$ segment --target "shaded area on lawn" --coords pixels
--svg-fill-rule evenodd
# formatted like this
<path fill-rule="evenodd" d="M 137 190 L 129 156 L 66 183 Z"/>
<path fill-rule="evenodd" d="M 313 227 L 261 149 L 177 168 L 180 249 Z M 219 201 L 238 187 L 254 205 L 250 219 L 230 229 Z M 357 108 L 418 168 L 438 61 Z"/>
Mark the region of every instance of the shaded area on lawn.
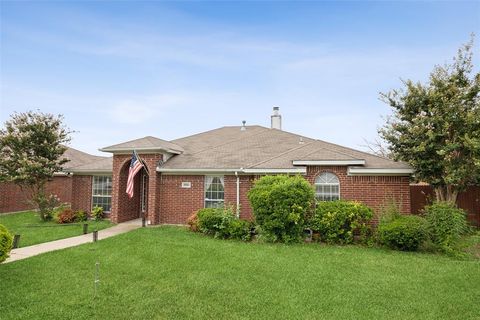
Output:
<path fill-rule="evenodd" d="M 3 296 L 0 311 L 3 319 L 66 319 L 145 319 L 150 318 L 165 319 L 244 319 L 248 318 L 271 319 L 277 318 L 354 319 L 476 319 L 480 314 L 477 307 L 480 296 L 480 261 L 461 261 L 438 255 L 399 252 L 350 246 L 343 247 L 312 244 L 290 245 L 275 245 L 217 240 L 174 227 L 159 227 L 142 229 L 87 245 L 50 253 L 0 266 Z M 93 297 L 95 261 L 100 261 L 100 284 L 97 298 Z"/>
<path fill-rule="evenodd" d="M 88 229 L 89 234 L 95 229 L 100 230 L 114 225 L 109 220 L 95 221 L 89 221 L 71 224 L 59 224 L 54 221 L 44 222 L 41 221 L 37 213 L 33 211 L 27 211 L 16 213 L 0 215 L 0 224 L 2 224 L 13 234 L 20 234 L 20 247 L 24 247 L 40 243 L 77 236 L 83 234 L 83 224 L 85 223 L 89 224 Z"/>

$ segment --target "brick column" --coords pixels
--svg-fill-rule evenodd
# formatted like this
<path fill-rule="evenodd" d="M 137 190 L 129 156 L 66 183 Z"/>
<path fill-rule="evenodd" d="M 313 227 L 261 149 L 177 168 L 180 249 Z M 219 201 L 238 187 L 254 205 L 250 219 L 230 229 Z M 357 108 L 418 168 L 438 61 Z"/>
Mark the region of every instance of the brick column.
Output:
<path fill-rule="evenodd" d="M 148 193 L 147 216 L 147 220 L 152 224 L 160 224 L 160 174 L 156 170 L 158 162 L 163 159 L 163 154 L 138 154 L 145 162 L 149 170 L 148 185 Z"/>
<path fill-rule="evenodd" d="M 121 179 L 120 179 L 122 167 L 126 165 L 126 161 L 132 157 L 128 155 L 113 155 L 112 178 L 112 202 L 110 218 L 113 223 L 120 223 L 119 218 L 120 210 L 122 206 L 120 202 L 122 197 L 120 193 L 121 185 Z"/>

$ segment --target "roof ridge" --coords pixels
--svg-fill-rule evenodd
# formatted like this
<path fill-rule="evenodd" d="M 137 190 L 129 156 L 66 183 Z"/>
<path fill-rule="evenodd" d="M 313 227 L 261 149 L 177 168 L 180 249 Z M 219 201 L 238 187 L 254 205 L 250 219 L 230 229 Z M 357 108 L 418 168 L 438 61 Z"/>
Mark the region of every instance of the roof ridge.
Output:
<path fill-rule="evenodd" d="M 338 153 L 344 155 L 345 155 L 354 159 L 356 158 L 354 157 L 353 156 L 341 151 L 337 151 L 327 147 L 323 147 L 321 148 L 332 152 Z M 366 160 L 364 159 L 356 159 L 359 160 Z M 357 150 L 353 149 L 351 149 L 355 151 Z"/>
<path fill-rule="evenodd" d="M 253 164 L 249 164 L 248 163 L 247 168 L 251 168 L 257 166 L 261 164 L 272 160 L 280 157 L 291 152 L 305 147 L 315 142 L 316 141 L 313 141 L 295 148 L 290 149 L 284 152 L 266 160 L 261 161 Z"/>
<path fill-rule="evenodd" d="M 319 139 L 317 139 L 317 141 L 325 143 L 331 145 L 339 147 L 344 149 L 348 149 L 352 151 L 359 152 L 366 155 L 375 157 L 380 159 L 385 160 L 390 162 L 399 163 L 399 162 L 394 160 L 383 157 L 364 151 L 359 150 L 344 146 Z M 340 150 L 339 152 L 341 152 Z"/>
<path fill-rule="evenodd" d="M 256 136 L 266 131 L 264 130 L 262 130 L 258 132 L 248 136 L 249 137 L 241 137 L 237 139 L 228 141 L 214 146 L 210 146 L 204 149 L 200 150 L 196 152 L 191 153 L 188 155 L 193 155 L 201 153 L 207 150 L 215 149 L 216 148 L 233 143 L 234 142 L 239 141 L 244 138 L 248 138 Z M 224 127 L 221 128 L 225 128 L 225 125 Z M 266 128 L 265 128 L 265 129 L 269 130 Z"/>

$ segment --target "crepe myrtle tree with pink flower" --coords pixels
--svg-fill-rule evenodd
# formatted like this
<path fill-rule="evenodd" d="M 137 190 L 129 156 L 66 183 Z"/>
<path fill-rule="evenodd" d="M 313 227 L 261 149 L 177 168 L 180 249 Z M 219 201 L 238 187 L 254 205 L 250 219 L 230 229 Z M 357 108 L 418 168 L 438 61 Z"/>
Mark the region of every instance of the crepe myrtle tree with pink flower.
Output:
<path fill-rule="evenodd" d="M 45 189 L 47 182 L 53 178 L 55 172 L 62 172 L 62 166 L 69 160 L 62 156 L 68 148 L 64 145 L 70 141 L 70 131 L 63 123 L 63 116 L 39 112 L 30 111 L 21 113 L 14 113 L 0 130 L 0 182 L 13 182 L 29 193 L 31 202 L 37 207 L 41 219 L 44 221 L 52 219 L 52 210 L 58 203 L 58 198 L 54 195 L 47 195 Z"/>

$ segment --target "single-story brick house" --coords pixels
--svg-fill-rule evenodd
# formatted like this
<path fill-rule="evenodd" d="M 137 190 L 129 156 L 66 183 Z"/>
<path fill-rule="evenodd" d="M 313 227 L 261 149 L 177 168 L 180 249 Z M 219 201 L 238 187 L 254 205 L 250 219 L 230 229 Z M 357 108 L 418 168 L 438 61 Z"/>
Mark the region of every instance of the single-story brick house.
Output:
<path fill-rule="evenodd" d="M 170 141 L 149 136 L 99 149 L 113 155 L 113 157 L 98 157 L 70 148 L 64 154 L 70 161 L 65 165 L 64 172 L 58 173 L 49 184 L 48 191 L 58 195 L 62 201 L 70 203 L 73 209 L 90 211 L 96 205 L 101 205 L 115 223 L 145 216 L 149 224 L 184 224 L 192 213 L 201 208 L 222 205 L 234 205 L 241 218 L 250 218 L 253 214 L 246 195 L 255 179 L 265 174 L 301 174 L 316 188 L 316 196 L 322 200 L 344 199 L 355 200 L 365 203 L 378 212 L 384 203 L 394 197 L 404 213 L 411 213 L 409 178 L 413 170 L 408 165 L 349 148 L 287 132 L 281 130 L 281 117 L 278 113 L 278 108 L 274 108 L 274 113 L 271 118 L 271 128 L 259 126 L 228 126 Z M 16 186 L 9 184 L 0 184 L 0 213 L 27 209 L 28 205 L 20 199 L 25 197 Z M 130 199 L 125 192 L 130 161 L 134 149 L 148 166 L 148 173 L 143 169 L 135 177 L 134 196 Z"/>
<path fill-rule="evenodd" d="M 412 170 L 408 165 L 349 148 L 287 132 L 281 130 L 281 117 L 278 113 L 278 108 L 274 108 L 271 128 L 259 126 L 228 126 L 170 141 L 149 136 L 99 149 L 113 154 L 111 205 L 111 218 L 115 223 L 141 217 L 144 213 L 149 224 L 184 224 L 189 216 L 199 208 L 227 205 L 235 205 L 241 218 L 250 218 L 253 213 L 247 198 L 247 193 L 256 178 L 266 174 L 301 174 L 316 188 L 317 197 L 322 200 L 343 199 L 358 200 L 378 211 L 386 201 L 395 198 L 404 213 L 410 213 L 410 197 L 409 180 Z M 147 165 L 149 174 L 143 169 L 135 178 L 134 196 L 130 199 L 125 192 L 130 161 L 134 149 Z M 74 176 L 81 167 L 77 167 Z M 86 167 L 84 173 L 90 173 Z"/>

